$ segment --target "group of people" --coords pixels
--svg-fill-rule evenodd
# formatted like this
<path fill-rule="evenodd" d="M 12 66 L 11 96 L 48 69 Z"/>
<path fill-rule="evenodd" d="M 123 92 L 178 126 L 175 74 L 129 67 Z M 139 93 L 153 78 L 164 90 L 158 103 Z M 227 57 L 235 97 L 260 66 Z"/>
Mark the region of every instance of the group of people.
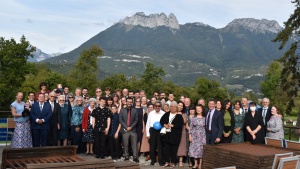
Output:
<path fill-rule="evenodd" d="M 98 87 L 92 97 L 87 88 L 76 88 L 75 94 L 69 92 L 69 87 L 58 84 L 56 89 L 49 91 L 46 83 L 42 82 L 37 93 L 29 92 L 27 101 L 23 103 L 23 92 L 18 92 L 15 100 L 11 105 L 11 111 L 16 123 L 12 144 L 13 148 L 48 146 L 65 146 L 69 144 L 78 146 L 77 153 L 83 153 L 103 159 L 106 155 L 118 160 L 123 154 L 124 160 L 128 160 L 132 154 L 133 161 L 139 163 L 139 154 L 144 154 L 147 160 L 151 160 L 150 166 L 157 162 L 160 166 L 174 168 L 176 163 L 182 167 L 185 160 L 191 168 L 202 168 L 203 145 L 208 144 L 231 143 L 238 143 L 248 141 L 254 144 L 264 143 L 264 137 L 284 139 L 282 119 L 277 106 L 271 106 L 268 98 L 263 98 L 261 108 L 254 102 L 249 102 L 247 98 L 242 98 L 242 101 L 237 100 L 233 102 L 227 99 L 223 101 L 211 99 L 206 103 L 204 99 L 199 99 L 193 106 L 189 97 L 181 96 L 177 102 L 173 93 L 169 93 L 167 97 L 165 92 L 154 92 L 152 97 L 148 98 L 143 90 L 137 91 L 128 91 L 128 89 L 118 89 L 112 93 L 108 86 L 102 96 L 102 89 Z M 156 128 L 158 123 L 160 127 Z"/>

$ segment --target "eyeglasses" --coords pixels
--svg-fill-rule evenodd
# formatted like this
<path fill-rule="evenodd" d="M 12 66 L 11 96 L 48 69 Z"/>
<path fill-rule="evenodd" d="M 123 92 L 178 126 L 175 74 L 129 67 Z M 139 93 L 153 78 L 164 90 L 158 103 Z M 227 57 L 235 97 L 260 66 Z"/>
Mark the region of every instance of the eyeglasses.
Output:
<path fill-rule="evenodd" d="M 52 97 L 56 97 L 54 96 L 49 96 Z"/>
<path fill-rule="evenodd" d="M 155 107 L 162 107 L 159 105 L 155 105 Z"/>
<path fill-rule="evenodd" d="M 89 100 L 89 98 L 85 98 L 85 100 Z"/>

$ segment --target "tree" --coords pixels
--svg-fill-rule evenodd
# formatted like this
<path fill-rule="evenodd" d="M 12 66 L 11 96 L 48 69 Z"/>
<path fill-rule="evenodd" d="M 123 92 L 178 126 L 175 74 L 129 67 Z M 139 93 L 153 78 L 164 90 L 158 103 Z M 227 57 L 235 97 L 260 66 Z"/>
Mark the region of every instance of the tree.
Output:
<path fill-rule="evenodd" d="M 299 52 L 298 48 L 298 44 L 299 40 L 297 40 L 300 34 L 300 0 L 296 0 L 291 3 L 294 3 L 296 7 L 293 14 L 290 17 L 284 24 L 284 29 L 278 33 L 277 37 L 272 41 L 276 42 L 280 42 L 281 43 L 279 49 L 282 50 L 283 48 L 288 42 L 293 41 L 290 46 L 290 47 L 278 61 L 283 64 L 283 68 L 280 79 L 281 79 L 281 86 L 284 93 L 286 93 L 286 96 L 288 100 L 286 104 L 286 113 L 289 115 L 293 107 L 295 106 L 294 101 L 295 97 L 297 97 L 298 89 L 300 84 L 299 82 L 300 78 L 299 69 L 299 60 L 300 56 L 298 52 Z"/>
<path fill-rule="evenodd" d="M 158 84 L 163 82 L 161 77 L 165 75 L 164 69 L 163 71 L 162 67 L 155 67 L 152 63 L 148 62 L 147 62 L 145 66 L 145 70 L 141 76 L 140 81 L 140 87 L 142 87 L 142 89 L 148 92 L 154 92 L 155 88 L 153 86 L 157 85 Z"/>
<path fill-rule="evenodd" d="M 278 97 L 282 95 L 282 91 L 279 88 L 280 82 L 280 78 L 282 71 L 282 67 L 281 63 L 277 61 L 273 61 L 269 66 L 266 73 L 266 76 L 265 80 L 260 82 L 261 91 L 263 94 L 263 96 L 269 98 L 272 104 L 274 104 L 278 105 L 279 101 L 279 100 L 283 99 Z"/>
<path fill-rule="evenodd" d="M 20 38 L 20 43 L 18 43 L 12 38 L 8 40 L 0 36 L 0 94 L 0 99 L 1 109 L 9 109 L 10 104 L 15 98 L 15 96 L 22 84 L 25 79 L 25 75 L 29 72 L 29 68 L 27 62 L 28 57 L 32 57 L 31 53 L 35 51 L 35 47 L 32 46 L 26 39 L 24 35 Z"/>
<path fill-rule="evenodd" d="M 90 48 L 89 49 L 85 49 L 82 51 L 80 56 L 78 60 L 75 64 L 70 74 L 70 83 L 74 88 L 77 87 L 86 87 L 90 89 L 91 90 L 95 89 L 98 85 L 97 76 L 98 69 L 97 60 L 98 57 L 103 55 L 104 54 L 102 49 L 94 45 Z"/>
<path fill-rule="evenodd" d="M 201 77 L 197 79 L 195 83 L 195 90 L 199 97 L 203 98 L 207 100 L 211 98 L 224 100 L 227 96 L 227 92 L 226 89 L 220 87 L 220 85 L 217 81 L 213 80 L 209 80 L 204 77 Z"/>

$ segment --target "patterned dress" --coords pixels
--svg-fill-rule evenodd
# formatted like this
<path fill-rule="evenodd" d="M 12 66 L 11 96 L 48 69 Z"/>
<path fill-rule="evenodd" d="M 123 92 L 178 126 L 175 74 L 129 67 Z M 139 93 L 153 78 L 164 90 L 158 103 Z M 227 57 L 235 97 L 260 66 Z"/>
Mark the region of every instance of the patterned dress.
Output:
<path fill-rule="evenodd" d="M 244 125 L 244 121 L 245 115 L 242 109 L 240 109 L 240 112 L 237 116 L 235 112 L 233 112 L 234 116 L 235 126 L 234 128 L 239 128 L 240 126 L 240 134 L 235 134 L 237 133 L 233 132 L 232 143 L 239 143 L 244 142 L 244 129 L 243 131 Z"/>
<path fill-rule="evenodd" d="M 146 127 L 145 125 L 147 122 L 148 113 L 145 113 L 143 117 L 144 122 L 143 125 L 144 131 L 143 131 L 144 133 L 142 137 L 142 139 L 140 151 L 141 152 L 143 153 L 151 151 L 150 150 L 150 146 L 148 140 L 146 136 Z"/>
<path fill-rule="evenodd" d="M 182 130 L 181 141 L 178 148 L 177 156 L 185 156 L 187 155 L 186 144 L 186 140 L 187 142 L 186 138 L 187 134 L 186 136 L 186 128 L 185 124 L 182 126 Z M 187 115 L 186 114 L 182 114 L 182 117 L 185 119 L 187 119 Z"/>
<path fill-rule="evenodd" d="M 28 115 L 27 117 L 15 117 L 14 120 L 16 121 L 16 125 L 12 141 L 12 148 L 25 148 L 32 147 L 32 140 L 30 122 Z M 23 102 L 20 104 L 15 101 L 11 105 L 12 108 L 13 106 L 16 110 L 17 115 L 18 114 L 22 114 L 23 110 L 24 112 L 24 107 L 25 103 Z"/>
<path fill-rule="evenodd" d="M 272 131 L 268 131 L 266 135 L 268 137 L 274 138 L 277 139 L 284 139 L 284 135 L 283 126 L 281 118 L 276 115 L 277 116 L 271 116 L 271 117 L 267 124 L 267 128 L 268 128 Z"/>
<path fill-rule="evenodd" d="M 206 139 L 205 124 L 205 117 L 200 118 L 196 117 L 195 117 L 191 119 L 189 135 L 190 133 L 192 137 L 192 142 L 190 143 L 189 152 L 189 156 L 191 157 L 198 158 L 202 158 L 203 154 L 203 145 L 207 144 L 206 143 Z"/>
<path fill-rule="evenodd" d="M 92 113 L 90 110 L 88 120 L 88 129 L 87 131 L 83 133 L 83 137 L 82 140 L 83 142 L 92 143 L 94 142 L 94 138 L 93 129 L 91 122 L 91 113 Z"/>

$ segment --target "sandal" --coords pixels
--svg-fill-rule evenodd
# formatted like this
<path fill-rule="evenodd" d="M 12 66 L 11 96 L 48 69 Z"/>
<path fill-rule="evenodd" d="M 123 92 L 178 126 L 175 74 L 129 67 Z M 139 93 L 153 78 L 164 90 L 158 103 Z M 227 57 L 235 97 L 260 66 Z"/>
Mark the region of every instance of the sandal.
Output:
<path fill-rule="evenodd" d="M 163 167 L 167 167 L 170 166 L 167 162 Z"/>

